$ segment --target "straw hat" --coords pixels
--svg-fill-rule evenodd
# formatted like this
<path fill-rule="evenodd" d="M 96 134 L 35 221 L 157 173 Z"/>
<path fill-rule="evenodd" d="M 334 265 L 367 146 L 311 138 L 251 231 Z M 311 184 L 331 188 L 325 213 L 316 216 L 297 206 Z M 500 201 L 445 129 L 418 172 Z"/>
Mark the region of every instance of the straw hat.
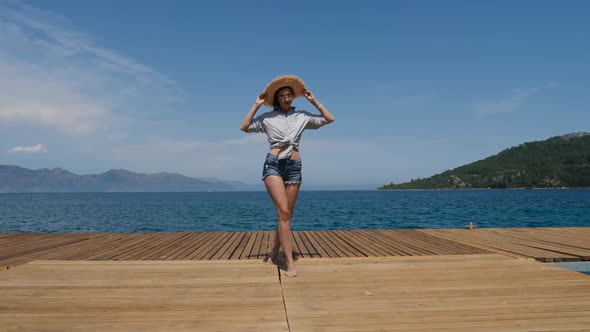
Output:
<path fill-rule="evenodd" d="M 298 77 L 294 75 L 284 75 L 278 77 L 274 79 L 268 84 L 263 93 L 265 94 L 265 100 L 264 105 L 271 107 L 275 106 L 274 105 L 274 95 L 277 90 L 283 87 L 288 86 L 292 88 L 294 95 L 293 99 L 304 96 L 304 93 L 307 89 L 303 81 Z"/>

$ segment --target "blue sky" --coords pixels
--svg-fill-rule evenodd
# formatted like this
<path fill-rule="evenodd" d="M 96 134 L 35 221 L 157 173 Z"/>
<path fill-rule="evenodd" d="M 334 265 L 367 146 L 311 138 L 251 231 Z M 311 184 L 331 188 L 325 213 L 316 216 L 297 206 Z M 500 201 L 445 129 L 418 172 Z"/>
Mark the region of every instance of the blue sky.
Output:
<path fill-rule="evenodd" d="M 26 1 L 0 0 L 0 163 L 35 169 L 61 167 L 79 174 L 100 173 L 113 168 L 124 168 L 136 172 L 175 172 L 190 176 L 258 183 L 267 146 L 264 134 L 244 134 L 238 126 L 258 95 L 272 78 L 285 74 L 299 75 L 318 99 L 337 117 L 334 123 L 315 131 L 306 131 L 300 147 L 304 165 L 304 187 L 339 185 L 354 187 L 402 182 L 436 173 L 485 158 L 513 145 L 578 131 L 590 131 L 590 3 L 586 1 L 371 1 L 343 4 L 338 1 L 254 2 L 234 1 L 78 1 L 74 0 Z M 299 109 L 316 111 L 304 98 L 294 101 Z"/>

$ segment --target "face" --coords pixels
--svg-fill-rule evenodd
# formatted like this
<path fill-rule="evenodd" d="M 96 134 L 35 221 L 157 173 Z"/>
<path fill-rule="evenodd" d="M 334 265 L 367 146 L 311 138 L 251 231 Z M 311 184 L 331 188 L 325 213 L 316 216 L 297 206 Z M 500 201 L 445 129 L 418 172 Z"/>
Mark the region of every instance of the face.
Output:
<path fill-rule="evenodd" d="M 277 98 L 279 102 L 280 107 L 284 110 L 289 109 L 294 98 L 293 91 L 289 88 L 283 88 L 279 90 L 277 94 Z"/>

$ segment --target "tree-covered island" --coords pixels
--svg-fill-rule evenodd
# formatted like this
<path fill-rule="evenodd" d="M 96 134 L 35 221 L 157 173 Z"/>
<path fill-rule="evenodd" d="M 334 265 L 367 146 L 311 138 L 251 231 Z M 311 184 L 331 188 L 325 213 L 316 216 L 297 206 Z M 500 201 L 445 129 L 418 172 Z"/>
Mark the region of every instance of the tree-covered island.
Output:
<path fill-rule="evenodd" d="M 493 156 L 426 178 L 412 180 L 406 183 L 384 185 L 377 189 L 456 189 L 489 188 L 590 188 L 590 133 L 584 132 L 579 132 L 553 137 L 543 141 L 528 142 L 505 150 Z"/>

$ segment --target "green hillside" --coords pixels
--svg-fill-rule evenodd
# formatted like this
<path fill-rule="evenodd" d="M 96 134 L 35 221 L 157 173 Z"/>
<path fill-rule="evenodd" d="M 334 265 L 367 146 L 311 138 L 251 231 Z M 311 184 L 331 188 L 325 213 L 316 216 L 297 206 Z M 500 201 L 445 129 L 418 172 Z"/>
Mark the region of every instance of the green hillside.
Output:
<path fill-rule="evenodd" d="M 386 185 L 377 189 L 457 189 L 480 188 L 554 188 L 567 187 L 571 188 L 590 187 L 590 133 L 575 133 L 566 135 L 553 137 L 544 141 L 528 142 L 512 148 L 507 149 L 491 157 L 438 174 L 428 178 L 416 179 L 406 183 Z"/>

